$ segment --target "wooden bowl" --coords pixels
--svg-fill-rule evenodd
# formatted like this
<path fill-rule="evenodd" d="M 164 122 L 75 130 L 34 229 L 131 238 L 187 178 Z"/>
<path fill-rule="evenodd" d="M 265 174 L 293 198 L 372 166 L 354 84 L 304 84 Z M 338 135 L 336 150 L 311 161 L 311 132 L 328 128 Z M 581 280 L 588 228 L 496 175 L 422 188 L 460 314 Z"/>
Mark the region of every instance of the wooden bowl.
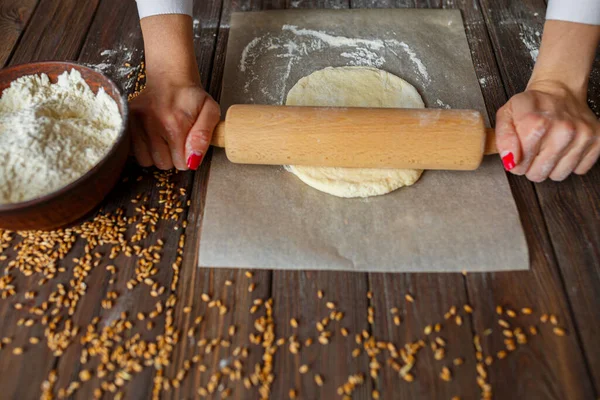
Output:
<path fill-rule="evenodd" d="M 80 219 L 98 206 L 118 181 L 128 156 L 130 143 L 130 134 L 127 128 L 128 108 L 128 103 L 115 83 L 103 74 L 90 68 L 68 62 L 42 62 L 14 66 L 0 71 L 0 94 L 9 87 L 11 82 L 19 77 L 44 73 L 48 75 L 52 82 L 56 82 L 59 75 L 72 69 L 77 69 L 95 94 L 101 87 L 116 101 L 123 121 L 118 137 L 110 150 L 92 169 L 75 181 L 56 191 L 38 198 L 18 203 L 0 204 L 0 228 L 14 231 L 19 230 L 50 230 L 64 227 Z"/>

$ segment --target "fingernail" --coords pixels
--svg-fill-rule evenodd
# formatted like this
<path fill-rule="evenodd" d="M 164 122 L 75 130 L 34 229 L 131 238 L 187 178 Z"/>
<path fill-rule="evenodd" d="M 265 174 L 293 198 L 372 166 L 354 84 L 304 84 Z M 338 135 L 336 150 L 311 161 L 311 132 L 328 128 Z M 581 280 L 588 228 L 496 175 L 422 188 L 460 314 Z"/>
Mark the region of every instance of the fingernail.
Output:
<path fill-rule="evenodd" d="M 191 170 L 197 170 L 197 169 L 201 163 L 203 156 L 201 153 L 196 152 L 192 152 L 188 158 L 187 163 L 188 168 Z"/>
<path fill-rule="evenodd" d="M 508 171 L 512 170 L 516 165 L 514 161 L 514 156 L 512 152 L 507 152 L 506 154 L 502 156 L 502 160 L 505 170 Z"/>

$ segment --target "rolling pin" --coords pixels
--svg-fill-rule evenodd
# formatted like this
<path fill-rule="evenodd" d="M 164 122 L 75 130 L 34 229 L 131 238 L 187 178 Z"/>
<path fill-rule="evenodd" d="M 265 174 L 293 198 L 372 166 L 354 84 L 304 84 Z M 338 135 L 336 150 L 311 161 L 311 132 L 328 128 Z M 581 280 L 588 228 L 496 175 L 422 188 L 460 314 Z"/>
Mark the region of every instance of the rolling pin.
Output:
<path fill-rule="evenodd" d="M 473 170 L 479 167 L 484 155 L 497 153 L 493 129 L 486 129 L 483 117 L 479 112 L 471 110 L 314 107 L 250 105 L 234 105 L 229 108 L 224 121 L 218 124 L 213 135 L 212 145 L 225 148 L 227 158 L 234 163 L 255 164 L 328 166 L 366 168 L 400 168 L 462 170 Z"/>

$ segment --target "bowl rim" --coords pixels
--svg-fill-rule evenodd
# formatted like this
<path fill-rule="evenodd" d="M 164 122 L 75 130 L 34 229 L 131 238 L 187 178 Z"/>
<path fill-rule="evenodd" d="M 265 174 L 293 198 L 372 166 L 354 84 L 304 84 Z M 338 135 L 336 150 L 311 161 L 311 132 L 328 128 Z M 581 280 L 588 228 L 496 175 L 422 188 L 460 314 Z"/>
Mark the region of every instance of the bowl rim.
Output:
<path fill-rule="evenodd" d="M 113 143 L 110 149 L 93 167 L 80 177 L 66 185 L 54 191 L 32 199 L 21 202 L 13 203 L 0 204 L 0 214 L 13 211 L 20 211 L 30 207 L 44 204 L 52 201 L 77 187 L 80 183 L 90 178 L 108 162 L 117 151 L 120 146 L 127 137 L 126 133 L 127 129 L 129 110 L 128 102 L 124 94 L 119 87 L 112 79 L 102 72 L 96 69 L 81 64 L 76 62 L 64 61 L 42 61 L 44 62 L 25 63 L 12 66 L 0 70 L 1 73 L 26 66 L 35 67 L 40 69 L 36 74 L 47 73 L 43 70 L 45 67 L 61 65 L 65 67 L 65 72 L 73 69 L 82 70 L 104 77 L 111 87 L 107 88 L 104 84 L 100 86 L 107 92 L 110 89 L 117 94 L 120 100 L 122 112 L 122 123 L 117 137 Z"/>

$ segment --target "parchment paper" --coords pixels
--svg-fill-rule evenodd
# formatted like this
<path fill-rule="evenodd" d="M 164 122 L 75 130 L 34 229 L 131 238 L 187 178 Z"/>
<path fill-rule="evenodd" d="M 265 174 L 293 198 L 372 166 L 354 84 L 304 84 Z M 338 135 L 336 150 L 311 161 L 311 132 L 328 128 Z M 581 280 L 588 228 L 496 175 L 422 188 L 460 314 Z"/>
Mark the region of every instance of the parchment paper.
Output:
<path fill-rule="evenodd" d="M 231 164 L 222 150 L 215 150 L 212 159 L 201 238 L 199 261 L 201 266 L 288 269 L 322 269 L 364 271 L 431 272 L 482 271 L 527 269 L 529 256 L 517 210 L 504 172 L 497 156 L 487 157 L 481 168 L 473 172 L 427 171 L 416 185 L 386 195 L 365 199 L 340 199 L 310 188 L 282 167 Z M 364 65 L 381 68 L 408 80 L 419 90 L 427 107 L 475 108 L 485 114 L 485 106 L 473 67 L 460 13 L 452 10 L 304 10 L 237 13 L 232 16 L 222 96 L 223 115 L 229 105 L 238 103 L 283 104 L 289 88 L 302 77 L 327 66 Z"/>

